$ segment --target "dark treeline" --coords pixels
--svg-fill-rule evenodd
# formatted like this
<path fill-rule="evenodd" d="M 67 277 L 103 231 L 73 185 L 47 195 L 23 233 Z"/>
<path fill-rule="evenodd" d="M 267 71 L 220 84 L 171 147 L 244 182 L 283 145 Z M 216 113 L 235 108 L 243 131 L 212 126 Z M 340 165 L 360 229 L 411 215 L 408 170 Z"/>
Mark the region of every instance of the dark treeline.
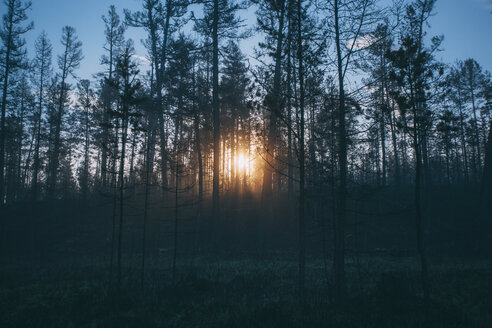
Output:
<path fill-rule="evenodd" d="M 436 59 L 445 37 L 428 35 L 436 0 L 395 1 L 359 0 L 269 0 L 235 1 L 141 0 L 140 12 L 111 6 L 103 16 L 105 41 L 101 46 L 101 69 L 90 80 L 77 78 L 84 48 L 72 26 L 61 27 L 61 36 L 38 35 L 34 54 L 28 54 L 25 38 L 32 29 L 29 0 L 4 0 L 0 55 L 1 111 L 0 134 L 0 252 L 6 268 L 21 262 L 74 264 L 76 258 L 92 259 L 101 274 L 98 279 L 110 312 L 121 316 L 135 281 L 140 289 L 165 294 L 193 294 L 186 283 L 211 283 L 209 298 L 228 298 L 217 291 L 224 269 L 247 257 L 262 268 L 286 260 L 289 274 L 273 273 L 290 281 L 288 297 L 274 310 L 264 300 L 264 321 L 244 323 L 232 315 L 226 323 L 214 318 L 210 326 L 287 326 L 335 324 L 362 327 L 349 313 L 337 320 L 332 307 L 350 303 L 355 296 L 383 292 L 386 305 L 413 296 L 418 318 L 384 316 L 371 318 L 371 324 L 395 327 L 406 326 L 486 326 L 490 319 L 478 305 L 460 315 L 444 304 L 449 287 L 435 277 L 456 276 L 454 267 L 437 272 L 443 257 L 459 258 L 451 263 L 462 266 L 465 257 L 489 258 L 492 207 L 492 78 L 472 57 L 445 64 Z M 133 41 L 125 36 L 128 29 L 139 29 L 144 36 L 145 60 L 136 54 Z M 248 268 L 223 287 L 248 289 Z M 392 257 L 402 260 L 383 269 L 370 267 L 371 260 Z M 259 40 L 254 49 L 241 50 L 241 41 L 253 37 Z M 40 323 L 18 323 L 19 317 L 4 314 L 6 324 L 33 326 Z M 243 18 L 247 12 L 256 14 L 256 25 L 247 27 Z M 270 271 L 261 272 L 250 284 L 264 284 Z M 53 39 L 60 38 L 60 53 L 53 53 Z M 245 317 L 256 315 L 246 301 Z M 83 325 L 83 319 L 69 318 L 74 325 Z M 191 320 L 180 326 L 197 326 Z M 366 280 L 377 275 L 375 284 Z M 273 317 L 283 320 L 267 324 Z"/>

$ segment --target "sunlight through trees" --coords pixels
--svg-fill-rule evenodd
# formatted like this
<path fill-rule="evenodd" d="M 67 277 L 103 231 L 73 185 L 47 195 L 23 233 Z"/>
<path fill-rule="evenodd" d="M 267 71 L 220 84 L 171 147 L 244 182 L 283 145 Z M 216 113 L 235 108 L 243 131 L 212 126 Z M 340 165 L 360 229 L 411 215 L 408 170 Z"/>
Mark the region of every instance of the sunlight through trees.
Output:
<path fill-rule="evenodd" d="M 265 308 L 295 317 L 293 326 L 322 326 L 363 298 L 363 306 L 391 306 L 394 299 L 416 303 L 407 307 L 419 312 L 417 327 L 425 327 L 433 311 L 453 312 L 455 299 L 439 289 L 440 261 L 446 256 L 490 255 L 490 235 L 492 212 L 492 76 L 485 64 L 465 57 L 448 64 L 439 59 L 447 44 L 443 35 L 431 35 L 437 0 L 250 0 L 215 0 L 194 2 L 185 0 L 138 0 L 131 10 L 114 4 L 101 13 L 101 35 L 99 72 L 80 72 L 85 52 L 93 40 L 80 42 L 81 27 L 59 25 L 59 35 L 41 32 L 30 48 L 25 39 L 33 28 L 30 0 L 3 0 L 0 30 L 0 260 L 24 262 L 23 252 L 51 263 L 93 262 L 105 306 L 118 315 L 125 311 L 132 294 L 155 311 L 163 306 L 151 303 L 172 296 L 180 307 L 188 293 L 226 304 L 231 300 L 248 303 L 239 311 L 215 310 L 237 322 L 264 313 L 256 304 L 268 303 Z M 179 314 L 173 322 L 155 320 L 155 326 L 183 326 Z M 396 327 L 392 318 L 366 326 Z M 465 320 L 476 315 L 473 311 L 459 317 Z M 52 20 L 61 22 L 56 9 Z"/>

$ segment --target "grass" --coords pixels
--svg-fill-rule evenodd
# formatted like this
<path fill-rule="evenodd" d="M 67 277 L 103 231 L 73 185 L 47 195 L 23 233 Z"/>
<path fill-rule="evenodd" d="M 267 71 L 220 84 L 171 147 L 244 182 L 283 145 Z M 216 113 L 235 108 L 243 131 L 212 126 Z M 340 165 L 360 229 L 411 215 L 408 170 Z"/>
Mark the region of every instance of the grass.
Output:
<path fill-rule="evenodd" d="M 434 259 L 432 269 L 432 298 L 428 305 L 420 296 L 417 265 L 414 260 L 367 256 L 347 263 L 348 297 L 343 304 L 334 305 L 331 299 L 330 267 L 326 268 L 322 260 L 309 260 L 307 272 L 307 305 L 301 310 L 297 297 L 297 264 L 294 258 L 261 260 L 249 259 L 212 259 L 203 257 L 193 263 L 188 259 L 180 261 L 177 281 L 173 284 L 167 263 L 149 263 L 143 291 L 140 287 L 138 265 L 130 265 L 124 269 L 125 277 L 121 290 L 108 291 L 108 267 L 103 262 L 87 261 L 69 266 L 41 265 L 37 266 L 19 265 L 4 267 L 0 270 L 0 327 L 379 327 L 492 327 L 492 266 L 490 261 L 480 260 L 469 261 Z"/>

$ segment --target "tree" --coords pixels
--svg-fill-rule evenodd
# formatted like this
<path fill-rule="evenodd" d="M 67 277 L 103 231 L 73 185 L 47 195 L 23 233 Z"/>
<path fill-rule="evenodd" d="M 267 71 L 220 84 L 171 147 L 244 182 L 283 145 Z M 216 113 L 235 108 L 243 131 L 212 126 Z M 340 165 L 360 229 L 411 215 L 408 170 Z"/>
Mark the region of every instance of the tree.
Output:
<path fill-rule="evenodd" d="M 164 132 L 164 98 L 163 94 L 166 62 L 168 55 L 168 41 L 172 32 L 170 20 L 174 17 L 181 17 L 184 13 L 187 2 L 183 1 L 167 0 L 164 6 L 160 0 L 145 0 L 143 3 L 143 10 L 133 13 L 125 9 L 125 16 L 127 24 L 134 27 L 142 27 L 147 31 L 148 35 L 145 45 L 148 50 L 153 71 L 152 77 L 150 83 L 150 98 L 152 102 L 148 114 L 148 132 L 146 152 L 144 211 L 144 235 L 142 249 L 143 256 L 141 269 L 142 275 L 142 287 L 143 283 L 145 262 L 145 246 L 146 224 L 148 213 L 148 207 L 150 188 L 150 180 L 153 174 L 157 128 L 159 123 L 159 129 L 161 141 L 161 165 L 162 185 L 163 189 L 167 188 L 167 154 L 166 150 L 167 138 Z"/>
<path fill-rule="evenodd" d="M 161 14 L 164 11 L 160 0 L 145 0 L 143 3 L 143 10 L 133 13 L 126 10 L 125 13 L 126 24 L 135 27 L 142 27 L 148 32 L 148 38 L 146 41 L 146 46 L 149 52 L 151 62 L 155 77 L 151 82 L 151 98 L 153 102 L 153 107 L 151 108 L 149 121 L 150 125 L 148 129 L 149 136 L 148 141 L 147 159 L 146 157 L 148 176 L 152 175 L 155 150 L 156 135 L 157 131 L 158 114 L 162 112 L 163 98 L 163 94 L 162 71 L 165 65 L 162 61 L 159 45 L 162 41 L 159 32 L 160 27 L 164 18 Z M 168 45 L 163 43 L 162 48 Z M 148 196 L 144 202 L 147 202 Z M 165 38 L 169 37 L 165 34 Z"/>
<path fill-rule="evenodd" d="M 25 3 L 20 0 L 4 0 L 4 3 L 7 8 L 7 12 L 3 15 L 2 24 L 0 35 L 2 43 L 1 56 L 3 68 L 2 85 L 2 96 L 0 124 L 0 204 L 4 204 L 5 194 L 5 172 L 4 174 L 5 162 L 6 132 L 6 112 L 8 99 L 9 77 L 14 71 L 25 66 L 25 60 L 26 52 L 24 48 L 25 40 L 21 37 L 33 28 L 33 23 L 23 25 L 27 19 L 27 12 L 31 6 L 31 1 Z"/>
<path fill-rule="evenodd" d="M 242 20 L 236 17 L 236 12 L 241 9 L 245 9 L 245 4 L 232 2 L 229 0 L 214 0 L 210 2 L 205 2 L 204 9 L 204 18 L 196 21 L 195 29 L 199 31 L 204 35 L 212 39 L 211 47 L 212 57 L 212 106 L 213 128 L 213 179 L 212 202 L 212 209 L 214 220 L 218 220 L 220 216 L 219 200 L 220 178 L 220 162 L 221 158 L 220 149 L 221 136 L 220 117 L 219 80 L 219 48 L 221 43 L 229 39 L 240 38 L 244 36 L 238 33 L 238 29 L 241 25 Z"/>
<path fill-rule="evenodd" d="M 299 292 L 300 302 L 303 307 L 305 304 L 305 270 L 306 252 L 305 213 L 305 132 L 304 102 L 305 100 L 304 79 L 303 56 L 303 41 L 302 28 L 303 24 L 302 19 L 303 9 L 301 0 L 297 0 L 297 47 L 299 86 L 300 97 L 299 98 L 299 108 L 300 124 L 299 129 L 300 133 L 299 140 L 299 165 L 300 169 L 299 176 L 299 228 Z"/>
<path fill-rule="evenodd" d="M 277 166 L 274 161 L 275 152 L 277 145 L 277 118 L 281 115 L 283 98 L 281 94 L 282 64 L 283 50 L 285 33 L 287 2 L 284 0 L 274 1 L 257 1 L 258 8 L 257 13 L 257 18 L 258 30 L 266 33 L 266 39 L 267 43 L 260 43 L 260 47 L 264 48 L 268 54 L 272 56 L 274 61 L 273 78 L 273 85 L 268 88 L 265 103 L 270 113 L 268 130 L 265 145 L 265 159 L 266 163 L 263 172 L 262 197 L 264 204 L 271 204 L 272 194 L 273 171 Z M 271 215 L 271 208 L 269 212 L 267 215 Z"/>
<path fill-rule="evenodd" d="M 465 183 L 469 182 L 468 148 L 467 147 L 465 132 L 466 115 L 464 109 L 466 98 L 463 86 L 464 86 L 464 82 L 460 72 L 461 72 L 460 68 L 461 64 L 459 62 L 451 68 L 445 79 L 444 83 L 446 87 L 446 96 L 458 110 L 459 124 L 459 131 L 463 164 L 463 174 Z"/>
<path fill-rule="evenodd" d="M 467 97 L 471 104 L 472 121 L 473 129 L 474 145 L 476 149 L 475 155 L 473 159 L 474 166 L 473 168 L 477 182 L 482 171 L 482 152 L 486 137 L 486 130 L 487 121 L 480 110 L 481 117 L 480 122 L 477 117 L 478 105 L 478 99 L 487 85 L 487 78 L 479 64 L 475 60 L 470 58 L 464 61 L 461 66 L 461 73 L 463 78 L 465 91 L 468 93 L 468 97 Z M 482 136 L 480 131 L 484 132 Z"/>
<path fill-rule="evenodd" d="M 213 123 L 213 151 L 214 155 L 213 166 L 213 187 L 212 203 L 213 208 L 212 211 L 215 220 L 218 220 L 220 216 L 219 201 L 220 175 L 220 114 L 219 91 L 219 21 L 219 0 L 214 0 L 213 3 L 212 26 L 212 101 Z"/>
<path fill-rule="evenodd" d="M 334 269 L 335 299 L 338 303 L 343 300 L 346 288 L 345 275 L 345 235 L 347 192 L 347 173 L 348 169 L 347 152 L 347 141 L 346 118 L 347 113 L 345 84 L 347 72 L 351 70 L 354 65 L 354 58 L 370 45 L 371 41 L 366 39 L 375 24 L 380 17 L 378 12 L 375 8 L 375 0 L 354 1 L 350 0 L 334 0 L 324 2 L 324 10 L 328 11 L 332 20 L 325 24 L 333 29 L 328 31 L 334 40 L 334 46 L 336 73 L 338 84 L 338 116 L 337 120 L 338 128 L 338 163 L 339 171 L 337 191 L 337 213 L 334 226 L 335 230 Z"/>
<path fill-rule="evenodd" d="M 125 186 L 124 179 L 127 139 L 129 122 L 131 117 L 137 115 L 135 106 L 139 101 L 140 98 L 138 92 L 141 88 L 141 83 L 138 77 L 139 71 L 136 64 L 133 59 L 134 51 L 133 42 L 128 40 L 117 59 L 114 84 L 114 88 L 117 89 L 119 106 L 114 114 L 120 122 L 121 130 L 121 152 L 119 158 L 120 160 L 118 178 L 119 190 L 119 219 L 118 242 L 117 275 L 118 287 L 121 287 L 122 242 L 123 232 L 124 200 L 124 190 Z"/>
<path fill-rule="evenodd" d="M 92 123 L 94 120 L 94 90 L 91 88 L 89 80 L 83 79 L 77 84 L 78 110 L 79 108 L 78 117 L 78 122 L 82 138 L 83 146 L 83 158 L 80 171 L 79 182 L 83 199 L 87 198 L 89 190 L 89 186 L 90 174 L 89 170 L 90 164 L 90 147 L 92 143 Z"/>
<path fill-rule="evenodd" d="M 34 104 L 34 99 L 29 82 L 25 71 L 16 77 L 16 88 L 11 91 L 11 100 L 8 108 L 10 113 L 6 123 L 6 128 L 8 132 L 8 142 L 6 146 L 6 201 L 10 203 L 21 199 L 23 188 L 24 186 L 22 168 L 29 168 L 30 156 L 30 150 L 24 151 L 27 141 L 26 127 L 28 126 L 29 110 Z M 23 156 L 25 152 L 28 156 Z"/>
<path fill-rule="evenodd" d="M 143 27 L 149 35 L 145 43 L 148 50 L 153 71 L 153 77 L 151 80 L 151 98 L 153 102 L 153 107 L 151 111 L 150 126 L 148 130 L 151 144 L 147 156 L 148 167 L 152 176 L 158 123 L 159 125 L 160 139 L 162 185 L 163 189 L 167 188 L 167 153 L 166 148 L 167 140 L 163 126 L 164 124 L 165 107 L 163 93 L 165 78 L 165 70 L 168 53 L 168 43 L 173 31 L 173 27 L 171 23 L 171 18 L 176 18 L 175 23 L 178 27 L 181 23 L 178 18 L 182 17 L 185 13 L 189 1 L 171 0 L 166 0 L 165 5 L 162 4 L 160 0 L 145 0 L 143 3 L 143 10 L 133 13 L 125 9 L 125 18 L 128 25 L 135 27 Z"/>
<path fill-rule="evenodd" d="M 457 124 L 459 117 L 455 115 L 452 111 L 448 110 L 444 110 L 439 117 L 439 121 L 436 126 L 436 129 L 439 133 L 440 141 L 443 147 L 445 152 L 446 170 L 447 180 L 448 184 L 452 184 L 451 183 L 450 162 L 451 158 L 451 153 L 453 142 L 456 136 L 456 132 L 458 131 Z"/>
<path fill-rule="evenodd" d="M 397 102 L 403 112 L 409 111 L 412 116 L 412 122 L 405 121 L 405 127 L 411 136 L 415 162 L 415 220 L 417 240 L 417 248 L 420 258 L 422 287 L 425 300 L 430 297 L 430 290 L 428 274 L 428 262 L 424 238 L 422 202 L 422 184 L 424 177 L 422 168 L 425 172 L 425 155 L 427 151 L 426 145 L 429 115 L 428 104 L 430 97 L 430 86 L 437 72 L 442 74 L 442 70 L 433 58 L 433 53 L 440 45 L 443 37 L 434 37 L 430 48 L 424 48 L 424 25 L 432 14 L 435 0 L 418 0 L 406 6 L 405 22 L 404 26 L 405 30 L 400 37 L 400 48 L 387 54 L 393 67 L 390 78 L 395 81 L 398 86 Z M 425 174 L 427 181 L 429 174 Z"/>
<path fill-rule="evenodd" d="M 368 66 L 371 76 L 371 80 L 368 85 L 375 88 L 372 96 L 375 109 L 373 114 L 378 136 L 380 142 L 381 156 L 378 148 L 377 167 L 378 174 L 377 179 L 383 186 L 386 185 L 387 173 L 387 162 L 386 147 L 387 127 L 388 123 L 391 125 L 394 155 L 395 181 L 398 182 L 400 177 L 400 168 L 397 150 L 396 139 L 394 135 L 394 128 L 391 116 L 392 112 L 390 104 L 390 85 L 388 77 L 389 65 L 385 54 L 390 51 L 393 43 L 389 22 L 378 25 L 373 33 L 374 38 L 378 41 L 373 43 L 369 49 L 370 59 Z"/>
<path fill-rule="evenodd" d="M 32 186 L 32 197 L 33 201 L 36 201 L 38 196 L 38 191 L 39 173 L 41 164 L 40 157 L 40 152 L 42 132 L 43 114 L 43 108 L 45 104 L 46 91 L 48 87 L 48 83 L 52 73 L 52 67 L 51 63 L 52 59 L 52 47 L 46 33 L 42 32 L 36 41 L 35 47 L 36 51 L 36 55 L 33 61 L 32 66 L 34 70 L 33 75 L 33 84 L 37 87 L 38 99 L 38 109 L 35 120 L 35 129 L 33 132 L 35 135 L 35 145 L 33 163 Z"/>
<path fill-rule="evenodd" d="M 245 139 L 245 132 L 240 133 L 239 126 L 244 131 L 244 125 L 247 114 L 246 97 L 247 99 L 247 89 L 249 84 L 248 69 L 245 64 L 246 58 L 236 42 L 230 41 L 224 50 L 223 73 L 221 78 L 220 91 L 222 106 L 222 113 L 223 127 L 228 128 L 230 133 L 231 155 L 231 172 L 230 177 L 234 192 L 239 186 L 240 177 L 236 165 L 237 159 L 240 152 L 245 150 L 244 141 L 242 148 L 240 139 Z M 223 130 L 224 136 L 226 131 Z"/>
<path fill-rule="evenodd" d="M 123 25 L 118 14 L 117 14 L 115 6 L 111 5 L 106 16 L 102 16 L 102 19 L 105 24 L 105 33 L 106 41 L 103 49 L 108 53 L 101 58 L 101 62 L 107 66 L 106 80 L 104 80 L 102 89 L 103 105 L 102 131 L 101 146 L 101 166 L 100 170 L 101 174 L 101 181 L 103 189 L 107 187 L 108 155 L 110 121 L 109 123 L 112 99 L 110 83 L 107 82 L 111 80 L 112 82 L 116 57 L 120 51 L 124 43 L 125 24 Z"/>
<path fill-rule="evenodd" d="M 57 177 L 59 165 L 61 142 L 61 136 L 62 120 L 68 98 L 68 92 L 70 88 L 66 81 L 68 77 L 73 76 L 74 78 L 74 71 L 78 68 L 83 57 L 81 48 L 82 44 L 77 38 L 75 29 L 70 26 L 65 26 L 62 30 L 62 36 L 61 43 L 64 48 L 64 53 L 58 56 L 58 61 L 60 84 L 56 116 L 54 124 L 53 147 L 50 159 L 50 168 L 48 184 L 48 190 L 51 197 L 55 197 L 56 189 Z"/>
<path fill-rule="evenodd" d="M 167 74 L 167 88 L 169 95 L 167 100 L 170 109 L 172 109 L 172 117 L 174 120 L 174 155 L 172 167 L 174 170 L 174 187 L 175 199 L 173 256 L 172 275 L 173 282 L 175 282 L 178 239 L 178 235 L 179 194 L 181 187 L 181 176 L 185 175 L 184 169 L 185 165 L 183 152 L 187 148 L 183 136 L 186 125 L 185 120 L 192 116 L 193 102 L 195 96 L 193 92 L 193 58 L 192 52 L 195 47 L 194 43 L 181 34 L 178 38 L 170 43 L 171 54 Z"/>

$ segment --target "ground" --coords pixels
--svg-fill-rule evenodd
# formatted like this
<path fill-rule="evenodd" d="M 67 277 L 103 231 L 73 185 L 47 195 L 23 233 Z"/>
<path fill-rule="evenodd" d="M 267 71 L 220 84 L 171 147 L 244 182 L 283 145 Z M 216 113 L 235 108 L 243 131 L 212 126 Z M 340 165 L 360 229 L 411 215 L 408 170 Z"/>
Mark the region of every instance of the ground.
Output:
<path fill-rule="evenodd" d="M 110 288 L 108 266 L 104 259 L 77 261 L 70 265 L 52 263 L 4 265 L 0 271 L 0 327 L 7 327 L 400 327 L 492 327 L 492 264 L 491 260 L 434 259 L 431 270 L 432 296 L 429 303 L 425 303 L 420 293 L 417 262 L 413 257 L 365 256 L 349 261 L 347 266 L 349 283 L 346 302 L 335 306 L 331 298 L 330 275 L 331 267 L 321 259 L 309 259 L 307 269 L 307 305 L 303 308 L 299 305 L 297 295 L 297 264 L 294 254 L 282 254 L 272 258 L 218 258 L 200 257 L 178 261 L 176 282 L 172 282 L 168 263 L 154 259 L 150 261 L 142 288 L 137 258 L 131 265 L 124 267 L 125 278 L 119 291 L 114 280 Z"/>

